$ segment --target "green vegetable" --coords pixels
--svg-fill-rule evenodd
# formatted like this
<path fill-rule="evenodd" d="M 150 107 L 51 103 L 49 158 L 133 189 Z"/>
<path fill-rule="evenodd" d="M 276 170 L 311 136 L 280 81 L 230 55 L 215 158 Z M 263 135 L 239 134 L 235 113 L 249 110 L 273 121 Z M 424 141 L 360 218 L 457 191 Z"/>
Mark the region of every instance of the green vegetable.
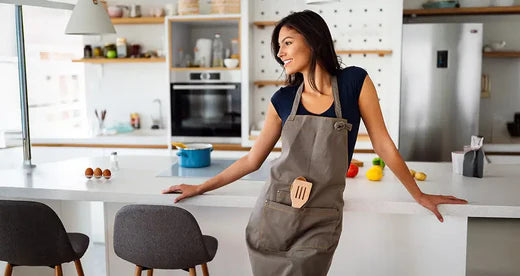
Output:
<path fill-rule="evenodd" d="M 385 162 L 379 157 L 377 157 L 373 159 L 372 162 L 373 165 L 376 165 L 381 166 L 384 170 L 385 164 Z"/>

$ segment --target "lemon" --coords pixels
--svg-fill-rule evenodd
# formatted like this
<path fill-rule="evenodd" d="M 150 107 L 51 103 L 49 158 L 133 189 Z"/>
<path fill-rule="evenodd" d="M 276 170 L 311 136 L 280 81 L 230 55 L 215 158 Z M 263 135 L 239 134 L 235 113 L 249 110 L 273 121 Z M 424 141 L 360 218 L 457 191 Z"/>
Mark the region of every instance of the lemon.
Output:
<path fill-rule="evenodd" d="M 420 181 L 424 181 L 426 178 L 427 177 L 425 173 L 421 172 L 417 172 L 416 174 L 415 172 L 415 179 Z"/>
<path fill-rule="evenodd" d="M 409 169 L 409 171 L 412 177 L 415 177 L 416 171 L 412 169 Z"/>
<path fill-rule="evenodd" d="M 375 165 L 368 170 L 367 169 L 366 175 L 367 179 L 373 181 L 380 181 L 383 176 L 383 170 L 381 166 Z"/>

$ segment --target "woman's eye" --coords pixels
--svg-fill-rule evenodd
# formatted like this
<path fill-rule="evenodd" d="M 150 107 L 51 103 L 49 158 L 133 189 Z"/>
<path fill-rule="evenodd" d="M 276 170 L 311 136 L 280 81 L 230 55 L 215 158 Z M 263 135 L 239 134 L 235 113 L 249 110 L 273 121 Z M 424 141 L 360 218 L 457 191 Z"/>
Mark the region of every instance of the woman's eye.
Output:
<path fill-rule="evenodd" d="M 285 44 L 288 45 L 292 44 L 292 42 L 288 41 L 286 41 Z"/>

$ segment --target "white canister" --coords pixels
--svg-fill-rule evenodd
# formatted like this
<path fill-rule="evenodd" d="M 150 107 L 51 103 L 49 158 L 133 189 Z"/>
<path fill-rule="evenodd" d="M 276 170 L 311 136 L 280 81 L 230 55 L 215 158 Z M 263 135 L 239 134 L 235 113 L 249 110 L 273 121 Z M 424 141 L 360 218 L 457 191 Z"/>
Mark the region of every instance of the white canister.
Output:
<path fill-rule="evenodd" d="M 197 39 L 196 44 L 194 51 L 195 57 L 195 63 L 200 65 L 198 66 L 203 67 L 210 67 L 211 63 L 212 40 L 207 38 L 199 38 L 201 39 Z"/>
<path fill-rule="evenodd" d="M 465 152 L 463 151 L 454 151 L 451 153 L 452 157 L 452 165 L 453 173 L 460 175 L 462 175 L 463 171 L 464 156 Z"/>
<path fill-rule="evenodd" d="M 177 15 L 177 7 L 176 3 L 174 4 L 166 4 L 165 7 L 165 12 L 166 16 L 173 16 Z"/>

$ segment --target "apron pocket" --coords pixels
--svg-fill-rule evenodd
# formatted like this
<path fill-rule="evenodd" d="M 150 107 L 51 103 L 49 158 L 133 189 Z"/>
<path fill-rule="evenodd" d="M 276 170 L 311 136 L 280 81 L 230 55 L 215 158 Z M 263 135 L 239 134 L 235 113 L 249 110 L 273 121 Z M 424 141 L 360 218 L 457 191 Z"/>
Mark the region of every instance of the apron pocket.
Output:
<path fill-rule="evenodd" d="M 280 203 L 271 201 L 267 201 L 264 206 L 260 226 L 259 248 L 268 251 L 287 251 L 291 248 L 312 248 L 321 251 L 327 251 L 331 246 L 335 245 L 339 237 L 339 230 L 337 227 L 340 221 L 340 214 L 337 209 L 329 208 L 305 208 L 299 209 Z"/>

